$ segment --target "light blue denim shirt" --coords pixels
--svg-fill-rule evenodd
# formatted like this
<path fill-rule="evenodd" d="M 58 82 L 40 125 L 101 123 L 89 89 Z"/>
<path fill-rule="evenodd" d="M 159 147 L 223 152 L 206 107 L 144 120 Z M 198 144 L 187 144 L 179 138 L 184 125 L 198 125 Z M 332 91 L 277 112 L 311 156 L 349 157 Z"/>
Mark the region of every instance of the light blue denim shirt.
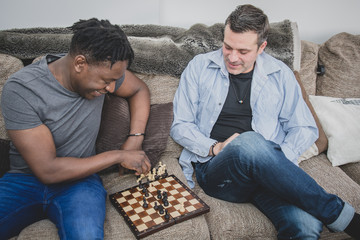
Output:
<path fill-rule="evenodd" d="M 228 73 L 223 58 L 222 49 L 212 52 L 198 55 L 191 60 L 181 76 L 180 82 L 174 98 L 174 118 L 170 133 L 171 137 L 184 148 L 180 156 L 179 162 L 190 187 L 195 187 L 192 179 L 193 169 L 191 162 L 205 162 L 211 159 L 208 155 L 210 147 L 216 140 L 210 138 L 210 133 L 221 111 L 227 96 L 229 85 Z M 257 58 L 252 81 L 250 102 L 253 116 L 251 125 L 254 131 L 264 136 L 265 139 L 270 140 L 280 145 L 282 150 L 288 159 L 297 165 L 297 158 L 312 145 L 318 137 L 318 129 L 311 113 L 304 100 L 299 86 L 291 69 L 282 62 L 263 52 Z"/>

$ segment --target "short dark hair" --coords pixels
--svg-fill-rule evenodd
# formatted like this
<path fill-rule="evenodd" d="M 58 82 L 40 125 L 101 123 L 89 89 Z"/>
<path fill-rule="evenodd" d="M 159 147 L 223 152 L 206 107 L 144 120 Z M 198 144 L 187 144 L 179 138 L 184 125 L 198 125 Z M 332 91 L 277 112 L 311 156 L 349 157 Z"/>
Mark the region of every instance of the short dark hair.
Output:
<path fill-rule="evenodd" d="M 79 20 L 78 22 L 74 23 L 71 29 L 74 33 L 71 41 L 69 53 L 72 57 L 80 54 L 85 56 L 89 64 L 96 64 L 107 61 L 111 62 L 111 66 L 118 61 L 128 61 L 128 67 L 130 66 L 134 58 L 134 53 L 126 35 L 118 25 L 113 25 L 107 20 L 99 20 L 95 18 L 92 18 L 88 20 Z"/>
<path fill-rule="evenodd" d="M 249 4 L 241 5 L 236 8 L 228 17 L 225 22 L 225 26 L 228 25 L 233 32 L 239 33 L 243 33 L 249 31 L 255 31 L 258 36 L 258 46 L 260 46 L 263 42 L 267 40 L 268 34 L 270 27 L 268 20 L 268 18 L 261 9 L 257 8 Z"/>

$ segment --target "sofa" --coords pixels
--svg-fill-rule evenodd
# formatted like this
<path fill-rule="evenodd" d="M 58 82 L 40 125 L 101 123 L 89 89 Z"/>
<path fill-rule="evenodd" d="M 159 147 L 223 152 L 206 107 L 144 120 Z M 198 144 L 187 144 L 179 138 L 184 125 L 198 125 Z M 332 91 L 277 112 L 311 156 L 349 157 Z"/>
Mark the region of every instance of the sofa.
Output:
<path fill-rule="evenodd" d="M 327 191 L 338 195 L 353 206 L 360 213 L 360 172 L 359 135 L 356 135 L 356 121 L 360 115 L 356 115 L 360 96 L 360 35 L 353 35 L 346 33 L 337 34 L 322 44 L 318 44 L 300 39 L 297 23 L 285 20 L 280 22 L 272 23 L 266 52 L 284 61 L 295 73 L 302 89 L 304 98 L 312 112 L 319 128 L 319 138 L 313 146 L 299 158 L 299 166 L 311 176 Z M 166 165 L 168 173 L 177 176 L 183 183 L 187 184 L 178 161 L 182 148 L 170 138 L 169 131 L 172 120 L 172 101 L 182 72 L 188 62 L 194 55 L 221 48 L 223 23 L 211 26 L 196 24 L 188 29 L 168 26 L 152 25 L 121 25 L 134 48 L 135 59 L 130 69 L 149 86 L 151 94 L 151 111 L 143 146 L 151 161 L 153 167 L 161 163 Z M 207 196 L 199 186 L 192 189 L 210 208 L 209 212 L 177 224 L 144 238 L 147 239 L 262 239 L 277 239 L 277 233 L 269 219 L 250 203 L 238 204 L 223 201 Z M 67 52 L 72 33 L 69 28 L 55 28 L 12 29 L 0 31 L 0 94 L 5 81 L 13 73 L 47 53 Z M 129 114 L 126 100 L 110 95 L 104 101 L 102 122 L 96 145 L 97 153 L 120 147 L 128 132 Z M 136 185 L 136 176 L 130 171 L 114 166 L 99 172 L 108 195 Z M 135 239 L 134 235 L 122 217 L 108 200 L 106 206 L 105 239 Z M 44 219 L 25 228 L 14 239 L 58 239 L 57 229 L 51 221 Z M 9 141 L 1 116 L 0 121 L 0 172 L 1 176 L 9 169 L 8 155 Z M 332 233 L 324 226 L 320 239 L 351 239 L 346 233 Z M 333 101 L 356 108 L 336 111 L 330 108 Z M 347 133 L 339 136 L 335 133 Z"/>

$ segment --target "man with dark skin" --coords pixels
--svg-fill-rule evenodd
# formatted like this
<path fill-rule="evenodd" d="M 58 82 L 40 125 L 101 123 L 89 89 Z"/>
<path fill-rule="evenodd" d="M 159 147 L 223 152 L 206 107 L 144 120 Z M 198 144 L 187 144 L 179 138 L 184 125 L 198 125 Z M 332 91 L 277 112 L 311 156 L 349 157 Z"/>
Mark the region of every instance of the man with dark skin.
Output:
<path fill-rule="evenodd" d="M 1 104 L 7 130 L 11 140 L 10 161 L 11 169 L 0 180 L 0 236 L 5 239 L 16 235 L 27 225 L 44 218 L 49 218 L 57 227 L 61 239 L 103 239 L 106 193 L 97 172 L 115 164 L 135 171 L 137 175 L 148 173 L 151 167 L 150 161 L 142 149 L 142 143 L 150 109 L 150 95 L 146 84 L 129 71 L 127 69 L 134 57 L 132 49 L 124 32 L 117 26 L 105 20 L 90 19 L 86 21 L 81 20 L 72 26 L 74 32 L 69 52 L 65 55 L 47 55 L 38 62 L 28 66 L 13 75 L 6 83 L 3 90 Z M 131 119 L 129 136 L 120 149 L 95 155 L 95 143 L 101 120 L 102 105 L 107 92 L 128 99 Z"/>

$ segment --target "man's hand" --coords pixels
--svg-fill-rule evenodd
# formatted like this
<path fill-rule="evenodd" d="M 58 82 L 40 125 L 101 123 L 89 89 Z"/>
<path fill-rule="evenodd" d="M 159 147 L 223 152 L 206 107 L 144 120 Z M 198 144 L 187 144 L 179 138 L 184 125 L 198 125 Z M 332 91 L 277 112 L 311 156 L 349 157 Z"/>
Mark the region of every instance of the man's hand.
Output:
<path fill-rule="evenodd" d="M 128 169 L 136 171 L 135 175 L 145 174 L 145 175 L 149 172 L 151 168 L 151 164 L 149 160 L 144 151 L 136 150 L 123 150 L 122 153 L 122 161 L 120 162 L 120 166 L 121 166 Z"/>
<path fill-rule="evenodd" d="M 240 135 L 239 133 L 235 133 L 223 142 L 220 142 L 215 145 L 213 149 L 213 152 L 215 156 L 218 155 L 219 151 L 220 153 L 224 147 L 238 136 Z"/>
<path fill-rule="evenodd" d="M 134 152 L 134 154 L 141 154 L 133 157 L 131 156 L 126 160 L 119 165 L 123 167 L 131 170 L 135 170 L 136 171 L 136 175 L 145 174 L 151 169 L 151 164 L 144 151 L 142 151 L 142 145 L 144 137 L 145 136 L 130 136 L 132 137 L 128 137 L 128 138 L 120 148 L 120 150 L 125 150 L 126 156 L 125 154 L 126 157 L 128 152 L 129 153 Z M 124 171 L 121 167 L 119 170 L 119 175 L 123 175 Z M 148 169 L 144 172 L 142 170 L 144 169 Z M 139 166 L 137 165 L 140 164 Z"/>

